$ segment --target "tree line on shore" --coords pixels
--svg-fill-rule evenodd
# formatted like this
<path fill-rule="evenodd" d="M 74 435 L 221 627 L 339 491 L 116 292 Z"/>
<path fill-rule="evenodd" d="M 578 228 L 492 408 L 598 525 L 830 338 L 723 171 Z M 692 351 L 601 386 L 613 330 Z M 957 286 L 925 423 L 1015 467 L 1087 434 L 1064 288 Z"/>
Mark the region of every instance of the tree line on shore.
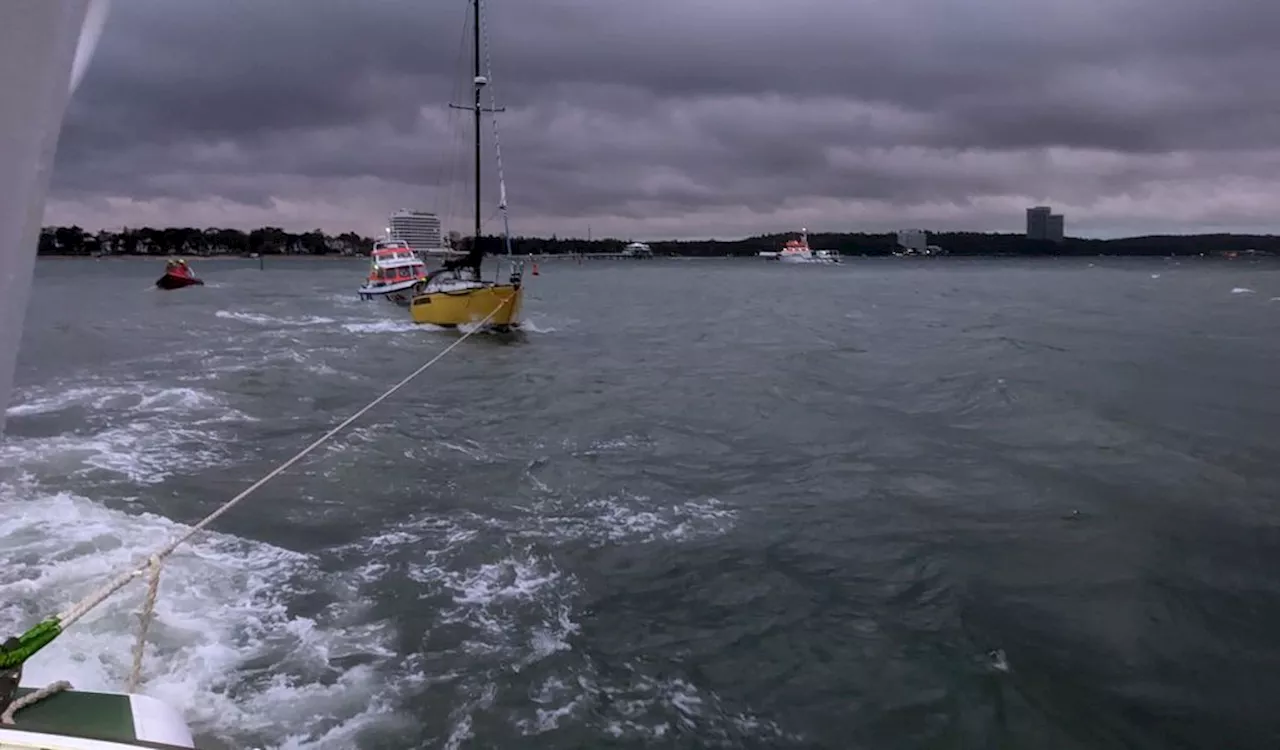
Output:
<path fill-rule="evenodd" d="M 295 234 L 273 226 L 246 231 L 221 228 L 130 228 L 92 233 L 75 226 L 43 228 L 38 251 L 42 255 L 98 256 L 103 255 L 207 256 L 270 255 L 367 255 L 374 239 L 349 232 L 333 236 L 317 230 Z M 963 232 L 929 233 L 929 242 L 951 256 L 1213 255 L 1228 253 L 1280 254 L 1280 236 L 1229 234 L 1180 235 L 1155 235 L 1102 240 L 1067 238 L 1060 243 L 1027 239 L 1022 234 Z M 795 234 L 770 234 L 735 240 L 656 241 L 649 243 L 654 255 L 701 257 L 750 256 L 762 251 L 776 251 Z M 518 255 L 620 253 L 629 241 L 610 238 L 590 239 L 512 237 L 512 251 Z M 808 235 L 811 247 L 837 251 L 843 255 L 884 256 L 899 251 L 894 233 L 816 233 Z M 500 236 L 482 236 L 479 241 L 487 254 L 505 253 L 505 246 Z M 462 250 L 471 241 L 464 237 Z"/>

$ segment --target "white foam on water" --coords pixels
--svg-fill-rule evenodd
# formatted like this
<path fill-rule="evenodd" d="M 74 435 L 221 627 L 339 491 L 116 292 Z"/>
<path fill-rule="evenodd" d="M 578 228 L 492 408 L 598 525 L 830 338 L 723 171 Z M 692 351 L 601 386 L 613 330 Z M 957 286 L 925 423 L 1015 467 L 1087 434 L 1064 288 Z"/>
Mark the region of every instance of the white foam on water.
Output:
<path fill-rule="evenodd" d="M 672 500 L 660 500 L 644 495 L 620 493 L 602 497 L 581 499 L 553 497 L 522 508 L 527 514 L 516 521 L 494 520 L 489 522 L 514 538 L 534 539 L 571 540 L 593 546 L 615 543 L 681 542 L 721 535 L 735 524 L 738 513 L 715 498 Z"/>
<path fill-rule="evenodd" d="M 314 326 L 335 323 L 335 319 L 318 316 L 280 317 L 254 312 L 220 310 L 215 313 L 215 317 L 231 320 L 253 323 L 259 325 L 277 327 L 283 326 L 296 327 Z"/>
<path fill-rule="evenodd" d="M 215 737 L 241 747 L 276 747 L 288 750 L 353 748 L 363 730 L 410 721 L 394 712 L 402 696 L 429 681 L 457 683 L 448 726 L 439 729 L 445 747 L 464 747 L 474 734 L 474 716 L 494 706 L 505 670 L 523 670 L 550 658 L 565 659 L 511 723 L 517 730 L 534 735 L 570 720 L 621 736 L 662 740 L 681 722 L 714 743 L 720 735 L 775 736 L 773 728 L 746 715 L 726 717 L 715 696 L 678 679 L 663 679 L 642 673 L 602 676 L 588 658 L 574 654 L 580 584 L 546 549 L 559 544 L 674 543 L 722 533 L 736 521 L 736 512 L 713 498 L 660 498 L 628 493 L 580 499 L 535 480 L 539 497 L 531 506 L 497 516 L 420 517 L 349 545 L 353 561 L 334 574 L 330 549 L 325 560 L 225 534 L 202 534 L 167 564 L 145 669 L 145 691 L 180 709 L 201 737 Z M 141 382 L 31 390 L 16 407 L 18 416 L 34 419 L 68 409 L 92 410 L 88 432 L 0 442 L 0 465 L 27 472 L 0 487 L 0 547 L 9 552 L 9 565 L 0 572 L 0 628 L 16 633 L 79 598 L 179 533 L 183 526 L 158 516 L 115 511 L 78 494 L 48 488 L 31 479 L 45 465 L 72 474 L 108 470 L 143 485 L 198 468 L 227 465 L 216 436 L 229 411 L 220 394 L 194 386 L 151 391 Z M 79 688 L 120 689 L 127 675 L 143 586 L 139 584 L 90 615 L 30 662 L 24 683 L 34 685 L 67 678 Z M 397 552 L 410 558 L 405 574 L 423 588 L 419 595 L 443 601 L 431 625 L 460 633 L 456 668 L 432 679 L 423 673 L 428 654 L 397 655 L 398 636 L 388 622 L 372 621 L 361 591 L 384 586 Z M 394 424 L 361 425 L 328 452 L 345 456 L 383 438 Z M 490 461 L 478 443 L 457 441 L 432 448 Z M 638 437 L 592 442 L 587 452 L 625 451 Z M 405 331 L 420 328 L 407 321 L 376 321 Z M 281 353 L 296 363 L 317 364 L 304 355 Z M 232 359 L 218 362 L 218 369 L 243 366 Z M 266 315 L 254 325 L 280 326 Z M 261 367 L 262 353 L 246 352 Z"/>
<path fill-rule="evenodd" d="M 576 578 L 561 571 L 549 556 L 519 549 L 497 560 L 460 570 L 449 569 L 449 557 L 473 540 L 475 535 L 445 521 L 437 526 L 447 534 L 447 542 L 426 554 L 429 559 L 411 569 L 410 575 L 426 589 L 446 592 L 452 604 L 441 609 L 441 623 L 466 626 L 469 636 L 462 646 L 474 666 L 463 676 L 451 675 L 464 699 L 454 708 L 445 747 L 461 747 L 472 737 L 475 712 L 490 708 L 498 695 L 491 674 L 492 669 L 521 671 L 557 652 L 573 652 L 573 637 L 579 633 L 572 604 L 580 589 Z M 569 724 L 591 724 L 612 737 L 663 741 L 679 733 L 696 732 L 706 744 L 732 746 L 743 739 L 802 739 L 750 714 L 726 712 L 718 696 L 678 677 L 663 678 L 651 675 L 635 664 L 625 664 L 624 675 L 603 676 L 588 656 L 575 660 L 576 666 L 545 676 L 525 702 L 516 701 L 509 721 L 524 736 L 535 736 Z M 387 543 L 411 542 L 417 536 L 409 533 Z"/>
<path fill-rule="evenodd" d="M 239 747 L 345 750 L 365 728 L 407 721 L 393 712 L 400 694 L 423 678 L 416 659 L 395 654 L 396 633 L 387 621 L 371 621 L 361 588 L 370 582 L 365 570 L 323 573 L 318 558 L 224 534 L 205 533 L 181 548 L 166 564 L 144 666 L 144 691 L 181 710 L 199 737 L 216 738 Z M 5 437 L 0 444 L 0 547 L 7 555 L 0 573 L 0 635 L 16 634 L 70 605 L 179 535 L 187 527 L 159 516 L 114 510 L 63 487 L 67 478 L 104 472 L 143 486 L 198 469 L 228 465 L 216 432 L 225 422 L 250 418 L 227 408 L 219 394 L 193 387 L 155 388 L 136 381 L 101 385 L 76 384 L 27 389 L 10 412 L 17 421 L 83 408 L 77 431 L 41 437 Z M 64 678 L 80 689 L 122 690 L 130 667 L 143 585 L 138 583 L 102 604 L 27 663 L 23 684 L 36 686 Z"/>
<path fill-rule="evenodd" d="M 328 353 L 337 358 L 349 351 L 345 348 L 323 347 L 301 349 L 296 346 L 273 346 L 256 349 L 248 358 L 244 353 L 246 348 L 235 347 L 215 352 L 207 351 L 202 353 L 198 371 L 185 373 L 178 379 L 191 382 L 216 380 L 224 374 L 267 370 L 283 363 L 295 363 L 311 374 L 326 377 L 338 376 L 355 379 L 355 375 L 338 370 L 321 359 L 321 354 Z"/>
<path fill-rule="evenodd" d="M 521 321 L 520 330 L 526 333 L 541 334 L 548 334 L 558 332 L 560 329 L 544 321 L 540 322 L 537 318 L 527 317 Z"/>
<path fill-rule="evenodd" d="M 7 437 L 0 444 L 0 468 L 11 468 L 34 472 L 43 467 L 52 475 L 79 476 L 103 472 L 119 475 L 139 484 L 155 484 L 178 472 L 206 469 L 222 464 L 227 457 L 217 431 L 225 425 L 255 420 L 251 416 L 225 406 L 219 395 L 191 387 L 156 388 L 140 381 L 106 385 L 26 389 L 18 395 L 18 403 L 8 409 L 10 419 L 48 415 L 76 408 L 88 410 L 91 416 L 81 421 L 77 431 L 39 437 Z"/>
<path fill-rule="evenodd" d="M 360 298 L 357 292 L 353 291 L 349 293 L 334 293 L 326 297 L 329 301 L 345 307 L 356 306 L 365 307 L 376 304 L 378 300 L 365 300 Z"/>
<path fill-rule="evenodd" d="M 590 664 L 584 672 L 571 678 L 555 675 L 545 678 L 529 696 L 529 706 L 518 711 L 514 725 L 524 736 L 536 736 L 571 724 L 592 723 L 602 732 L 616 739 L 639 739 L 661 742 L 696 733 L 702 746 L 721 747 L 741 747 L 744 740 L 802 742 L 803 736 L 785 731 L 777 723 L 759 718 L 750 713 L 728 711 L 714 692 L 702 690 L 683 678 L 661 678 L 646 674 L 640 666 L 628 663 L 625 676 L 604 679 Z"/>
<path fill-rule="evenodd" d="M 348 332 L 360 334 L 377 334 L 407 332 L 417 330 L 444 330 L 435 326 L 414 324 L 411 320 L 399 320 L 385 319 L 385 320 L 345 323 L 341 326 Z"/>
<path fill-rule="evenodd" d="M 652 741 L 670 741 L 677 736 L 696 733 L 702 746 L 739 747 L 744 739 L 802 741 L 804 737 L 784 731 L 779 725 L 748 713 L 727 711 L 715 692 L 704 691 L 682 678 L 660 678 L 647 674 L 638 665 L 628 664 L 626 678 L 603 679 L 591 671 L 569 684 L 555 678 L 545 681 L 533 698 L 539 705 L 534 716 L 518 723 L 526 735 L 535 735 L 558 728 L 565 718 L 584 719 L 595 713 L 605 733 L 616 738 L 641 738 Z"/>
<path fill-rule="evenodd" d="M 204 391 L 183 387 L 158 389 L 143 383 L 99 386 L 81 386 L 62 389 L 25 389 L 14 398 L 18 403 L 7 410 L 7 416 L 20 416 L 55 412 L 78 406 L 98 410 L 115 409 L 137 411 L 183 412 L 217 407 L 219 403 L 216 397 Z"/>
<path fill-rule="evenodd" d="M 325 576 L 311 557 L 268 545 L 210 532 L 195 539 L 166 562 L 145 665 L 145 692 L 181 710 L 196 733 L 250 745 L 284 741 L 281 747 L 349 748 L 353 733 L 389 714 L 396 680 L 412 680 L 415 674 L 388 675 L 389 665 L 412 666 L 394 656 L 394 634 L 386 624 L 365 622 L 354 576 Z M 0 546 L 7 551 L 7 564 L 0 571 L 0 632 L 17 633 L 81 598 L 186 528 L 153 514 L 124 514 L 72 493 L 41 494 L 32 488 L 11 484 L 0 487 Z M 23 684 L 36 686 L 64 678 L 80 689 L 120 690 L 128 674 L 143 589 L 141 583 L 102 604 L 27 663 Z M 290 612 L 291 596 L 320 589 L 334 602 L 313 617 Z"/>
<path fill-rule="evenodd" d="M 348 332 L 358 334 L 372 334 L 401 333 L 415 331 L 457 332 L 462 334 L 471 333 L 481 327 L 479 323 L 463 324 L 454 329 L 428 324 L 419 324 L 405 319 L 383 319 L 381 320 L 351 322 L 342 324 L 342 328 Z M 542 334 L 555 332 L 557 329 L 553 327 L 542 327 L 526 318 L 520 324 L 520 331 L 525 333 Z"/>
<path fill-rule="evenodd" d="M 438 613 L 441 623 L 468 626 L 472 633 L 462 647 L 469 653 L 477 655 L 521 653 L 518 663 L 529 664 L 568 646 L 566 639 L 579 628 L 572 622 L 566 598 L 575 586 L 573 578 L 561 572 L 554 562 L 529 550 L 522 550 L 498 560 L 465 569 L 451 569 L 442 561 L 445 556 L 429 554 L 425 563 L 410 567 L 409 576 L 429 589 L 449 593 L 453 605 Z M 512 605 L 538 608 L 543 611 L 542 623 L 528 633 L 516 625 Z"/>
<path fill-rule="evenodd" d="M 395 430 L 395 425 L 387 423 L 375 423 L 357 427 L 350 427 L 325 444 L 324 453 L 314 456 L 302 465 L 309 466 L 315 463 L 321 464 L 320 475 L 333 479 L 369 460 L 370 453 L 369 449 L 376 449 L 378 443 Z"/>
<path fill-rule="evenodd" d="M 339 371 L 322 361 L 314 361 L 311 356 L 313 352 L 302 352 L 294 348 L 290 348 L 273 352 L 264 358 L 269 362 L 277 362 L 286 360 L 302 366 L 307 371 L 317 375 L 326 376 L 340 375 Z M 261 363 L 256 366 L 261 368 Z"/>
<path fill-rule="evenodd" d="M 530 507 L 511 506 L 516 515 L 499 519 L 468 512 L 448 516 L 428 515 L 403 523 L 353 552 L 379 560 L 407 559 L 407 576 L 421 586 L 421 597 L 438 599 L 435 629 L 450 629 L 458 643 L 452 655 L 464 666 L 449 680 L 455 687 L 449 730 L 440 740 L 445 747 L 463 747 L 473 738 L 476 715 L 493 707 L 501 687 L 495 687 L 496 674 L 523 671 L 556 654 L 571 654 L 525 700 L 505 701 L 511 726 L 524 735 L 537 735 L 568 723 L 590 725 L 613 736 L 659 740 L 672 736 L 672 715 L 681 716 L 685 726 L 716 745 L 719 737 L 785 737 L 777 727 L 747 714 L 729 716 L 720 708 L 718 698 L 679 679 L 660 679 L 638 671 L 621 679 L 602 676 L 588 657 L 574 654 L 574 639 L 580 632 L 575 604 L 583 589 L 575 576 L 559 567 L 546 545 L 626 543 L 680 543 L 701 535 L 723 533 L 737 515 L 714 499 L 659 503 L 637 494 L 587 500 L 549 499 Z"/>
<path fill-rule="evenodd" d="M 411 563 L 406 574 L 423 588 L 420 597 L 441 597 L 446 603 L 437 611 L 435 629 L 452 629 L 462 639 L 452 655 L 464 665 L 460 674 L 450 676 L 456 687 L 456 701 L 450 712 L 450 725 L 442 746 L 461 749 L 473 735 L 474 714 L 492 706 L 498 691 L 494 675 L 512 669 L 518 671 L 558 651 L 570 649 L 569 639 L 580 629 L 571 616 L 570 599 L 576 590 L 576 579 L 562 572 L 551 558 L 527 548 L 512 550 L 492 561 L 468 566 L 458 565 L 457 555 L 477 538 L 477 533 L 446 519 L 423 520 L 418 532 L 402 531 L 403 537 L 388 537 L 383 543 L 398 545 L 406 540 L 423 550 L 421 562 Z M 434 538 L 434 544 L 422 545 L 423 536 Z"/>
<path fill-rule="evenodd" d="M 22 466 L 33 471 L 40 467 L 67 476 L 81 476 L 102 472 L 120 475 L 138 484 L 156 484 L 176 473 L 212 468 L 223 463 L 227 457 L 218 443 L 210 442 L 208 433 L 202 430 L 181 428 L 156 429 L 149 425 L 135 423 L 82 436 L 64 435 L 42 438 L 12 439 L 0 444 L 0 466 Z"/>

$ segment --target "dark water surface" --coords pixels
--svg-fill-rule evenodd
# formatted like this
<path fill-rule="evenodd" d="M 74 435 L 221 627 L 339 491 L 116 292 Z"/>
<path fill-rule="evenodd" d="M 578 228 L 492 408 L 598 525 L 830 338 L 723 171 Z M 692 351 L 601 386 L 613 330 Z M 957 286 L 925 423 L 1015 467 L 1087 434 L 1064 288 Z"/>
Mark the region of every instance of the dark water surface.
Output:
<path fill-rule="evenodd" d="M 853 260 L 834 270 L 739 261 L 544 262 L 525 300 L 532 331 L 515 344 L 475 336 L 345 434 L 247 502 L 167 565 L 144 690 L 181 708 L 201 736 L 240 747 L 1276 748 L 1280 740 L 1280 264 L 1162 260 L 998 261 Z M 58 609 L 210 511 L 456 339 L 458 334 L 413 327 L 402 310 L 354 298 L 364 261 L 194 262 L 209 287 L 155 292 L 156 262 L 47 260 L 39 264 L 8 435 L 0 448 L 0 628 L 12 632 Z M 119 688 L 128 671 L 139 589 L 112 600 L 27 666 L 28 685 L 65 677 L 81 688 Z"/>

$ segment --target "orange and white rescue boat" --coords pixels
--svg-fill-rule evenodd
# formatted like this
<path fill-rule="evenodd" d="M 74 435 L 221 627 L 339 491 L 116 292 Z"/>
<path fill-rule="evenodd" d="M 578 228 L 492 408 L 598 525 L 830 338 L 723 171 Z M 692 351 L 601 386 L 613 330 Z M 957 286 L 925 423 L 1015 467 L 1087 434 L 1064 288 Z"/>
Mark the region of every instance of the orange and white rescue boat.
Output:
<path fill-rule="evenodd" d="M 402 306 L 408 306 L 415 286 L 426 279 L 426 264 L 417 255 L 408 244 L 399 240 L 386 239 L 377 241 L 371 254 L 372 262 L 370 273 L 365 283 L 358 291 L 361 300 L 381 297 Z"/>

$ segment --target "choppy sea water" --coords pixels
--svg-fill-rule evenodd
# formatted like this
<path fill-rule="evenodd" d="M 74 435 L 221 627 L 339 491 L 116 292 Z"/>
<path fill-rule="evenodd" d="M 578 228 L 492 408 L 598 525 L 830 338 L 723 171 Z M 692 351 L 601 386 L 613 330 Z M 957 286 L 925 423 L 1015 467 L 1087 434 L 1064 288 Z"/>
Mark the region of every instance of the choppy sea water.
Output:
<path fill-rule="evenodd" d="M 143 689 L 180 707 L 204 742 L 279 748 L 535 747 L 1074 748 L 1274 748 L 1280 737 L 1280 587 L 1275 571 L 1280 559 L 1280 263 L 1173 260 L 852 260 L 839 268 L 784 267 L 751 261 L 545 262 L 527 289 L 528 334 L 515 343 L 475 336 L 337 440 L 267 487 L 168 564 Z M 458 334 L 414 327 L 398 308 L 356 300 L 360 261 L 194 262 L 206 288 L 154 291 L 155 262 L 42 260 L 39 265 L 7 435 L 0 444 L 0 632 L 16 632 L 81 596 L 206 514 L 456 339 Z M 27 665 L 27 685 L 67 678 L 80 688 L 120 688 L 128 672 L 141 585 L 100 608 Z"/>

